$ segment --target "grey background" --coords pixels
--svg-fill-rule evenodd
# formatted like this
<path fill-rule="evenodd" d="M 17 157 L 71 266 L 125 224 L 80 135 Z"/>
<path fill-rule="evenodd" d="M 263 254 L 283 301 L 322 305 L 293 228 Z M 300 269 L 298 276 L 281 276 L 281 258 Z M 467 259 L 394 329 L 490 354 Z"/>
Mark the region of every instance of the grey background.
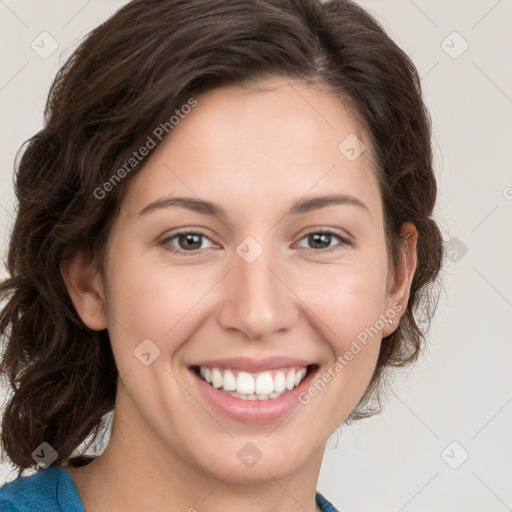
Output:
<path fill-rule="evenodd" d="M 435 214 L 442 228 L 449 260 L 443 274 L 445 287 L 428 339 L 428 350 L 411 372 L 400 373 L 383 414 L 343 429 L 336 448 L 336 435 L 330 439 L 317 489 L 345 512 L 498 511 L 512 510 L 512 439 L 510 435 L 512 415 L 511 340 L 512 298 L 512 192 L 511 151 L 512 133 L 511 0 L 448 1 L 442 0 L 360 0 L 381 22 L 392 38 L 412 57 L 422 77 L 425 99 L 432 115 L 439 199 Z M 4 256 L 15 209 L 12 181 L 14 156 L 19 146 L 42 126 L 43 109 L 50 83 L 68 53 L 84 35 L 126 2 L 111 0 L 72 0 L 66 1 L 0 0 L 0 250 Z M 45 60 L 31 47 L 33 41 L 41 47 L 41 32 L 47 31 L 60 46 Z M 4 463 L 0 468 L 0 483 L 13 479 L 12 467 Z"/>

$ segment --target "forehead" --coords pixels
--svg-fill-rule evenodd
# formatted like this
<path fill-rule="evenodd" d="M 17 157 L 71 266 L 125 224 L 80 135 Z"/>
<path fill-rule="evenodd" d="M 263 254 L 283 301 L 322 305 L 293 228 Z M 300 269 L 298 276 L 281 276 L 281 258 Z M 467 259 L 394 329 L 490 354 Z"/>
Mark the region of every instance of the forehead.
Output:
<path fill-rule="evenodd" d="M 380 208 L 377 180 L 371 169 L 370 142 L 350 110 L 335 96 L 322 87 L 313 86 L 283 78 L 270 78 L 250 86 L 231 86 L 218 88 L 195 96 L 198 105 L 184 116 L 149 158 L 144 167 L 132 181 L 127 199 L 132 216 L 148 203 L 165 194 L 191 195 L 218 203 L 230 202 L 234 206 L 242 208 L 250 203 L 260 203 L 268 209 L 271 204 L 288 203 L 307 194 L 334 193 L 351 193 Z M 356 160 L 347 159 L 346 142 L 361 141 L 366 147 Z"/>

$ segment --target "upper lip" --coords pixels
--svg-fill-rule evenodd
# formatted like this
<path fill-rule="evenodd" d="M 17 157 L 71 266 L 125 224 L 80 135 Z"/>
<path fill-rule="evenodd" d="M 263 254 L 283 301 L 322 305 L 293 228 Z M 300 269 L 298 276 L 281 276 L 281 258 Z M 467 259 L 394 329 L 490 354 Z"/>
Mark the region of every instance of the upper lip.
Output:
<path fill-rule="evenodd" d="M 240 357 L 216 359 L 197 362 L 191 366 L 215 367 L 227 369 L 233 369 L 241 371 L 254 372 L 259 372 L 265 370 L 269 370 L 287 367 L 292 367 L 299 366 L 306 367 L 314 363 L 308 360 L 283 356 L 275 356 L 258 359 L 254 359 L 249 357 Z"/>

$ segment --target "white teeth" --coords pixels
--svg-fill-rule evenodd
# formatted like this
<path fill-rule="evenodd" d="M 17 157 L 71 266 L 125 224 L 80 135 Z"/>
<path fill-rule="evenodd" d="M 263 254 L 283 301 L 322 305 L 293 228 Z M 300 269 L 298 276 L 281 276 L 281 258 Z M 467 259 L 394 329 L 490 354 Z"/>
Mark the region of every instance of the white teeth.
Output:
<path fill-rule="evenodd" d="M 288 373 L 286 377 L 286 388 L 289 390 L 293 389 L 293 388 L 295 385 L 295 370 L 293 369 L 291 369 Z"/>
<path fill-rule="evenodd" d="M 256 394 L 268 394 L 274 392 L 274 383 L 271 375 L 269 372 L 265 372 L 258 375 L 256 382 Z"/>
<path fill-rule="evenodd" d="M 274 380 L 274 391 L 277 392 L 281 392 L 285 390 L 286 388 L 286 380 L 283 372 L 278 372 L 275 377 Z"/>
<path fill-rule="evenodd" d="M 297 372 L 296 371 L 295 378 L 295 386 L 298 386 L 301 381 L 306 373 L 307 370 L 304 368 Z"/>
<path fill-rule="evenodd" d="M 249 373 L 241 371 L 237 377 L 237 392 L 245 394 L 253 394 L 255 390 L 255 384 L 254 379 Z"/>
<path fill-rule="evenodd" d="M 237 388 L 237 382 L 233 374 L 230 370 L 226 370 L 224 371 L 223 382 L 223 389 L 226 391 L 235 391 Z"/>
<path fill-rule="evenodd" d="M 211 382 L 213 387 L 216 388 L 220 388 L 223 384 L 223 377 L 219 369 L 217 368 L 213 368 L 211 374 L 212 382 Z"/>
<path fill-rule="evenodd" d="M 302 367 L 282 369 L 274 372 L 266 371 L 256 374 L 252 374 L 248 372 L 232 370 L 228 369 L 200 367 L 199 372 L 200 376 L 215 388 L 227 392 L 233 396 L 245 400 L 264 400 L 276 398 L 281 395 L 292 389 L 300 384 L 307 372 L 306 368 Z"/>

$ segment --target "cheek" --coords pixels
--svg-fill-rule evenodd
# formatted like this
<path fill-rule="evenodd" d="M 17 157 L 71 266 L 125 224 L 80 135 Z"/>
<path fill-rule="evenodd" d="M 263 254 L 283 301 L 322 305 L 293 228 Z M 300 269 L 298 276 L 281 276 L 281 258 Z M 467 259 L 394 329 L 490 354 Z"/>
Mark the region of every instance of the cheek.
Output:
<path fill-rule="evenodd" d="M 120 334 L 125 338 L 128 332 L 135 343 L 147 338 L 152 339 L 163 349 L 164 338 L 167 345 L 171 339 L 176 338 L 176 334 L 201 307 L 201 302 L 207 295 L 215 280 L 210 270 L 209 275 L 197 266 L 193 268 L 182 265 L 164 265 L 161 261 L 157 263 L 148 263 L 142 256 L 130 255 L 127 250 L 124 257 L 111 262 L 111 271 L 109 281 L 109 290 L 111 297 L 109 301 L 109 311 L 112 317 L 111 325 L 112 329 L 125 331 Z"/>
<path fill-rule="evenodd" d="M 330 411 L 324 418 L 324 424 L 333 431 L 348 417 L 362 397 L 373 375 L 378 357 L 382 338 L 381 333 L 384 323 L 379 317 L 383 312 L 385 284 L 381 269 L 377 266 L 354 264 L 335 269 L 330 276 L 316 276 L 315 287 L 304 288 L 304 300 L 319 317 L 314 327 L 326 342 L 330 352 L 325 358 L 326 363 L 301 399 L 304 404 L 314 403 L 324 411 Z"/>
<path fill-rule="evenodd" d="M 300 293 L 300 297 L 304 302 L 319 318 L 318 326 L 323 325 L 322 332 L 327 340 L 331 340 L 331 345 L 338 355 L 343 352 L 350 346 L 352 340 L 376 325 L 383 310 L 385 302 L 386 270 L 378 260 L 368 260 L 366 264 L 364 259 L 346 259 L 343 263 L 327 269 L 319 269 L 308 275 L 308 282 L 303 283 Z M 379 321 L 377 327 L 380 331 L 383 326 Z"/>

